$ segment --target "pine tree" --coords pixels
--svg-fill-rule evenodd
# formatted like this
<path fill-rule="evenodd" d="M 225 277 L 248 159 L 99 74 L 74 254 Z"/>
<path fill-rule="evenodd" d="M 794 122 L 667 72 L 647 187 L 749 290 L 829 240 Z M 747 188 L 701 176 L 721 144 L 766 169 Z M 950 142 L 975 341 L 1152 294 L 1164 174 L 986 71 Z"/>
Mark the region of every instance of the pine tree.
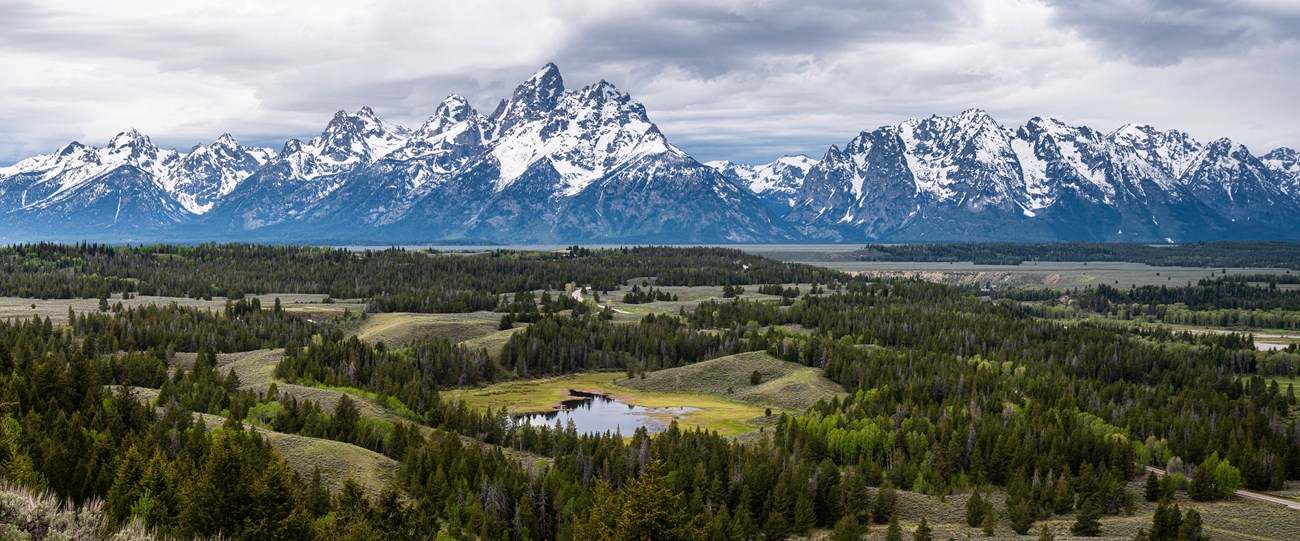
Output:
<path fill-rule="evenodd" d="M 1144 487 L 1144 498 L 1149 502 L 1155 502 L 1160 499 L 1162 492 L 1157 474 L 1152 472 L 1147 475 Z"/>
<path fill-rule="evenodd" d="M 888 522 L 888 526 L 884 537 L 884 541 L 903 541 L 903 538 L 901 528 L 899 524 L 897 515 L 896 513 L 890 515 Z"/>
<path fill-rule="evenodd" d="M 311 478 L 305 494 L 306 506 L 313 516 L 318 517 L 326 515 L 331 509 L 330 493 L 325 487 L 323 483 L 319 466 L 314 466 Z"/>
<path fill-rule="evenodd" d="M 742 498 L 742 502 L 737 505 L 736 511 L 733 514 L 732 523 L 730 527 L 731 541 L 751 541 L 757 538 L 758 534 L 758 529 L 752 518 L 747 505 L 744 502 L 746 498 Z"/>
<path fill-rule="evenodd" d="M 709 528 L 709 541 L 728 541 L 731 537 L 731 516 L 727 506 L 724 504 L 719 506 L 718 510 L 715 512 Z"/>
<path fill-rule="evenodd" d="M 918 526 L 913 535 L 913 541 L 933 541 L 933 533 L 931 527 L 929 526 L 926 518 L 923 516 Z"/>
<path fill-rule="evenodd" d="M 702 539 L 705 530 L 701 515 L 690 515 L 680 497 L 669 488 L 662 472 L 664 463 L 656 459 L 647 465 L 641 479 L 632 483 L 623 490 L 623 508 L 617 524 L 616 539 L 623 541 L 655 540 L 684 541 Z"/>
<path fill-rule="evenodd" d="M 1068 513 L 1074 508 L 1075 501 L 1075 494 L 1072 486 L 1068 478 L 1067 473 L 1063 472 L 1057 480 L 1052 501 L 1052 509 L 1053 513 L 1058 515 Z"/>
<path fill-rule="evenodd" d="M 808 532 L 815 525 L 817 518 L 811 499 L 806 492 L 801 492 L 795 503 L 793 511 L 793 516 L 792 531 L 802 534 Z"/>
<path fill-rule="evenodd" d="M 1203 533 L 1203 528 L 1201 515 L 1194 509 L 1189 509 L 1186 513 L 1181 522 L 1177 539 L 1179 541 L 1203 541 L 1205 537 Z"/>
<path fill-rule="evenodd" d="M 1041 527 L 1039 536 L 1037 541 L 1054 541 L 1055 537 L 1053 531 L 1045 524 Z"/>
<path fill-rule="evenodd" d="M 873 506 L 873 519 L 876 524 L 885 524 L 894 513 L 896 506 L 897 496 L 891 481 L 887 480 L 879 487 Z"/>
<path fill-rule="evenodd" d="M 861 515 L 860 522 L 868 520 L 872 502 L 865 474 L 855 467 L 843 482 L 844 501 L 843 512 L 847 515 Z"/>
<path fill-rule="evenodd" d="M 775 510 L 773 510 L 768 513 L 767 519 L 765 520 L 763 528 L 765 539 L 785 539 L 789 530 L 789 526 L 784 514 Z"/>
<path fill-rule="evenodd" d="M 1210 501 L 1216 499 L 1219 494 L 1214 473 L 1212 468 L 1203 463 L 1195 472 L 1188 488 L 1188 495 L 1195 501 Z"/>
<path fill-rule="evenodd" d="M 1152 521 L 1152 527 L 1149 536 L 1150 541 L 1176 541 L 1181 527 L 1181 511 L 1177 504 L 1171 504 L 1167 501 L 1162 501 L 1156 508 Z"/>
<path fill-rule="evenodd" d="M 1076 521 L 1071 528 L 1071 532 L 1078 536 L 1089 537 L 1094 537 L 1100 535 L 1101 531 L 1101 525 L 1100 521 L 1101 511 L 1100 507 L 1093 498 L 1088 498 L 1081 506 Z"/>
<path fill-rule="evenodd" d="M 975 489 L 971 496 L 967 501 L 966 508 L 966 521 L 969 527 L 977 527 L 981 526 L 984 520 L 985 513 L 987 512 L 985 503 L 977 488 Z"/>
<path fill-rule="evenodd" d="M 836 522 L 829 537 L 830 541 L 859 541 L 866 532 L 857 515 L 853 514 L 846 514 Z"/>
<path fill-rule="evenodd" d="M 1027 534 L 1032 527 L 1033 521 L 1033 510 L 1028 499 L 1022 498 L 1017 498 L 1014 502 L 1009 505 L 1007 510 L 1009 526 L 1018 534 L 1023 535 Z"/>

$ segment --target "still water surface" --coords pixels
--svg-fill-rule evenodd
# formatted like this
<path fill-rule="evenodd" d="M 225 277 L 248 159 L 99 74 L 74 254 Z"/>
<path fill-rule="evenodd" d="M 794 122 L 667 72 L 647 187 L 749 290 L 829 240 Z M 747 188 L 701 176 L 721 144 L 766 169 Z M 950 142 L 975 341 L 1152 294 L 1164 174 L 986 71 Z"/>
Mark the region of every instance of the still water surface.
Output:
<path fill-rule="evenodd" d="M 578 433 L 583 434 L 618 433 L 624 436 L 630 436 L 643 425 L 649 433 L 656 433 L 666 429 L 670 421 L 699 408 L 682 407 L 664 408 L 649 408 L 627 404 L 603 395 L 569 391 L 575 399 L 563 401 L 560 409 L 516 416 L 514 421 L 527 424 L 554 426 L 557 421 L 564 427 L 572 420 Z"/>

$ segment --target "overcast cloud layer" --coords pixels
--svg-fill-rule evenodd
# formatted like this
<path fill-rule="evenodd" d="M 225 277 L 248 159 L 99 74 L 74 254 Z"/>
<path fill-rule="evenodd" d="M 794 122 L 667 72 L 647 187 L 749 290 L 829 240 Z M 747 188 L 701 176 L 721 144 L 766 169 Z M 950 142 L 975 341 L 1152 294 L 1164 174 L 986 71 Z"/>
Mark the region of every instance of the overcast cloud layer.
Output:
<path fill-rule="evenodd" d="M 570 89 L 606 79 L 641 101 L 672 142 L 698 158 L 764 162 L 789 152 L 821 156 L 830 144 L 843 144 L 859 132 L 910 118 L 982 107 L 1006 125 L 1017 126 L 1033 116 L 1050 116 L 1107 131 L 1129 122 L 1181 129 L 1203 141 L 1229 136 L 1260 154 L 1277 146 L 1300 146 L 1300 3 L 1292 0 L 1152 0 L 828 1 L 820 0 L 615 2 L 570 0 L 349 2 L 300 1 L 38 2 L 0 1 L 0 165 L 74 141 L 100 145 L 126 127 L 136 127 L 161 146 L 185 149 L 229 131 L 244 143 L 278 147 L 289 137 L 308 138 L 320 132 L 336 110 L 372 106 L 383 118 L 417 127 L 448 93 L 464 94 L 485 114 L 520 81 L 546 62 L 557 62 Z"/>

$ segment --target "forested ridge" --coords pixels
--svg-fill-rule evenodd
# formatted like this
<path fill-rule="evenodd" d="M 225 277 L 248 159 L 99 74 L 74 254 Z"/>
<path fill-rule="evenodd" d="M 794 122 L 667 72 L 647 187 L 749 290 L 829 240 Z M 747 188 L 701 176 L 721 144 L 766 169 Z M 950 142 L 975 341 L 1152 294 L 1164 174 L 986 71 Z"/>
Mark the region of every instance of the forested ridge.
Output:
<path fill-rule="evenodd" d="M 766 259 L 732 249 L 639 247 L 595 250 L 577 247 L 555 252 L 492 251 L 485 253 L 442 256 L 435 252 L 398 249 L 353 251 L 347 249 L 236 244 L 184 246 L 160 245 L 138 246 L 35 244 L 0 248 L 0 295 L 36 298 L 101 298 L 124 292 L 146 295 L 206 298 L 221 296 L 238 299 L 247 294 L 280 293 L 320 294 L 336 298 L 368 298 L 375 311 L 459 312 L 495 309 L 498 295 L 543 289 L 562 290 L 567 282 L 583 284 L 600 291 L 612 291 L 632 278 L 653 277 L 659 286 L 680 286 L 829 281 L 844 276 L 833 270 Z"/>
<path fill-rule="evenodd" d="M 121 268 L 102 247 L 40 247 L 39 266 L 8 284 L 80 284 L 61 269 L 91 264 L 131 277 L 121 287 L 133 292 L 150 283 L 185 289 L 191 281 L 150 275 L 141 261 L 172 249 L 183 253 L 184 268 L 204 273 L 204 250 L 249 250 L 223 264 L 243 292 L 271 292 L 313 272 L 297 269 L 252 288 L 259 250 L 282 266 L 297 256 L 321 269 L 387 261 L 398 267 L 418 261 L 452 284 L 501 279 L 483 291 L 508 326 L 523 324 L 494 352 L 431 337 L 390 345 L 346 337 L 334 320 L 303 317 L 244 298 L 213 312 L 171 305 L 70 313 L 66 327 L 43 317 L 0 321 L 0 473 L 9 481 L 52 492 L 74 504 L 102 497 L 107 516 L 118 525 L 133 517 L 175 538 L 221 535 L 236 539 L 780 539 L 821 527 L 844 536 L 896 522 L 896 489 L 941 496 L 996 486 L 1008 496 L 997 508 L 972 507 L 972 527 L 989 515 L 1003 516 L 1018 533 L 1051 516 L 1073 516 L 1085 536 L 1098 516 L 1131 513 L 1137 495 L 1124 486 L 1149 464 L 1192 478 L 1185 488 L 1199 498 L 1220 498 L 1240 486 L 1269 490 L 1300 477 L 1300 433 L 1295 392 L 1258 376 L 1265 354 L 1254 350 L 1247 336 L 1176 333 L 1164 329 L 1050 321 L 1021 303 L 983 300 L 950 287 L 915 281 L 872 282 L 705 249 L 657 249 L 561 254 L 440 255 L 391 251 L 377 255 L 302 248 L 222 247 L 125 249 Z M 672 426 L 663 433 L 582 435 L 572 428 L 512 424 L 504 411 L 482 411 L 446 398 L 444 390 L 496 381 L 603 370 L 631 376 L 748 351 L 765 351 L 781 359 L 820 369 L 849 393 L 795 414 L 778 414 L 757 438 L 738 440 Z M 780 301 L 723 298 L 625 323 L 566 295 L 541 299 L 515 291 L 575 283 L 616 271 L 658 283 L 753 284 L 784 292 Z M 357 484 L 296 473 L 252 427 L 354 444 L 398 461 L 393 483 L 381 493 L 368 494 Z M 284 347 L 275 375 L 281 383 L 354 389 L 401 420 L 366 417 L 350 397 L 329 408 L 275 389 L 245 389 L 234 371 L 220 371 L 216 355 Z M 497 258 L 503 267 L 538 272 L 533 278 L 486 273 Z M 804 294 L 772 285 L 797 281 L 821 283 Z M 159 390 L 155 406 L 139 401 L 136 386 Z M 202 426 L 197 412 L 225 417 L 222 427 Z M 197 353 L 193 366 L 180 370 L 174 352 Z M 352 293 L 369 291 L 369 275 L 360 274 Z M 513 452 L 543 459 L 526 465 Z"/>

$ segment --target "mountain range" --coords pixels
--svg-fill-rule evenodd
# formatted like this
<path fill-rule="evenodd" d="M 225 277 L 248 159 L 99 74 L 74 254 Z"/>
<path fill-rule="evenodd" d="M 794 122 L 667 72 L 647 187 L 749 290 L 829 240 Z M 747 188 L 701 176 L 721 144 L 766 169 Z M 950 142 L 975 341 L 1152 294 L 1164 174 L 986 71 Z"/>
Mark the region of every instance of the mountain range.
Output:
<path fill-rule="evenodd" d="M 1284 147 L 1259 156 L 1225 138 L 1202 144 L 1181 132 L 1130 124 L 1108 133 L 1038 117 L 1017 128 L 1004 127 L 982 110 L 911 120 L 862 132 L 842 147 L 833 146 L 819 159 L 789 155 L 763 165 L 697 161 L 670 143 L 638 102 L 605 81 L 568 91 L 557 67 L 549 63 L 523 82 L 488 115 L 476 110 L 461 95 L 448 96 L 421 127 L 411 129 L 384 121 L 369 108 L 335 114 L 321 134 L 308 141 L 289 140 L 279 150 L 245 147 L 228 134 L 183 153 L 159 148 L 145 135 L 127 129 L 99 149 L 76 142 L 0 169 L 0 240 L 217 241 L 336 243 L 706 243 L 978 241 L 1113 241 L 1169 243 L 1231 239 L 1300 239 L 1300 156 Z"/>

